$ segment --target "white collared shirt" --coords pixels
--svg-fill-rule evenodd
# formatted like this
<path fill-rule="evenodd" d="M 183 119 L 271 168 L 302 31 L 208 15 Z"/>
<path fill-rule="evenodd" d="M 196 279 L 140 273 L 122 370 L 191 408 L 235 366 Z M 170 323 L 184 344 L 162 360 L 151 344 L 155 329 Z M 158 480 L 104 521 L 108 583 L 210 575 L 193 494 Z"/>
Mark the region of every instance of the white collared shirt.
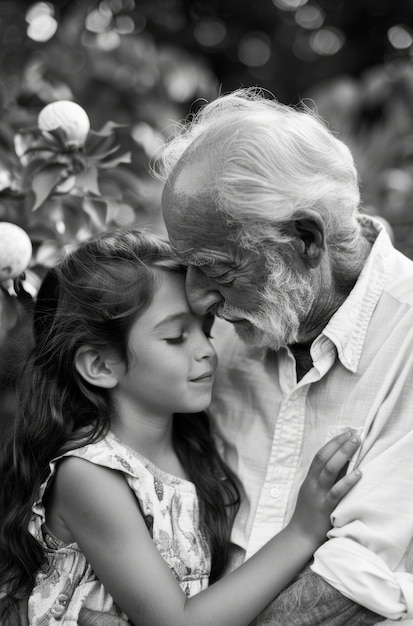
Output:
<path fill-rule="evenodd" d="M 233 542 L 242 548 L 247 559 L 286 524 L 291 517 L 299 487 L 317 450 L 330 438 L 349 426 L 356 429 L 362 440 L 362 445 L 351 465 L 359 464 L 363 478 L 335 509 L 329 539 L 316 551 L 313 569 L 344 595 L 373 611 L 394 620 L 413 616 L 413 262 L 394 249 L 386 232 L 381 229 L 358 281 L 346 300 L 311 347 L 313 368 L 297 383 L 294 357 L 288 348 L 277 353 L 249 347 L 238 339 L 231 325 L 218 320 L 213 330 L 220 361 L 211 409 L 218 437 L 225 441 L 225 459 L 242 480 L 246 495 L 233 529 Z"/>

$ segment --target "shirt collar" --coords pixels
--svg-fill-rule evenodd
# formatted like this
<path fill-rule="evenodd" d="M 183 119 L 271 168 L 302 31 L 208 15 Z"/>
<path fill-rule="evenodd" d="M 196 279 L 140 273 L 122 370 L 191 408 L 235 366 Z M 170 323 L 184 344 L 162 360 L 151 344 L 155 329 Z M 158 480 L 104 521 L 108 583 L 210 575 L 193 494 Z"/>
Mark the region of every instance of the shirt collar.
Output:
<path fill-rule="evenodd" d="M 361 219 L 364 228 L 369 229 L 369 234 L 374 234 L 376 237 L 366 262 L 355 285 L 347 298 L 330 320 L 324 330 L 314 343 L 314 347 L 324 341 L 326 336 L 336 347 L 338 356 L 344 367 L 356 373 L 367 330 L 371 317 L 385 285 L 390 269 L 389 257 L 393 254 L 394 249 L 385 228 L 376 221 L 364 215 Z"/>

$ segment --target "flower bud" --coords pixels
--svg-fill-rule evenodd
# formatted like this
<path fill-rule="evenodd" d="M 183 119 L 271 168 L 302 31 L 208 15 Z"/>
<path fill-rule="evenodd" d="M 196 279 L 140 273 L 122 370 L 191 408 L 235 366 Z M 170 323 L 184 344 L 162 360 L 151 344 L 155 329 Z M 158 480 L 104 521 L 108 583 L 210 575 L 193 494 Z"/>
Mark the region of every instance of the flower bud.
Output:
<path fill-rule="evenodd" d="M 90 123 L 89 118 L 85 110 L 80 106 L 74 102 L 61 100 L 51 103 L 44 107 L 41 111 L 38 118 L 38 123 L 39 129 L 43 132 L 54 130 L 59 128 L 65 131 L 67 139 L 67 145 L 74 147 L 83 147 L 90 129 Z"/>
<path fill-rule="evenodd" d="M 9 279 L 17 278 L 27 267 L 30 261 L 32 254 L 32 246 L 30 238 L 24 230 L 15 224 L 6 222 L 0 222 L 0 282 Z"/>

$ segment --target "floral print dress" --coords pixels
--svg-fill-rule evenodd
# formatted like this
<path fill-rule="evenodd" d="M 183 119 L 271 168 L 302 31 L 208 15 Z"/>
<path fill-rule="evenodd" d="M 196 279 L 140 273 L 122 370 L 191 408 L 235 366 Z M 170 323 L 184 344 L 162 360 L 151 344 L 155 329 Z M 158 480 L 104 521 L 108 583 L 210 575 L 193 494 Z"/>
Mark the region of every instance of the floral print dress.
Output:
<path fill-rule="evenodd" d="M 59 459 L 69 456 L 76 456 L 96 464 L 122 472 L 127 482 L 137 499 L 147 526 L 155 545 L 174 574 L 182 589 L 189 597 L 207 588 L 210 569 L 210 556 L 207 544 L 199 528 L 199 506 L 195 484 L 164 472 L 138 453 L 121 443 L 111 432 L 103 440 L 69 452 L 51 462 L 49 476 L 41 486 L 38 498 L 32 507 L 32 515 L 29 525 L 29 531 L 46 550 L 48 564 L 37 574 L 36 583 L 29 600 L 29 625 L 34 626 L 60 625 L 77 626 L 79 612 L 83 605 L 91 609 L 102 611 L 125 617 L 95 575 L 90 565 L 76 543 L 65 544 L 50 533 L 45 523 L 44 494 L 54 475 Z"/>

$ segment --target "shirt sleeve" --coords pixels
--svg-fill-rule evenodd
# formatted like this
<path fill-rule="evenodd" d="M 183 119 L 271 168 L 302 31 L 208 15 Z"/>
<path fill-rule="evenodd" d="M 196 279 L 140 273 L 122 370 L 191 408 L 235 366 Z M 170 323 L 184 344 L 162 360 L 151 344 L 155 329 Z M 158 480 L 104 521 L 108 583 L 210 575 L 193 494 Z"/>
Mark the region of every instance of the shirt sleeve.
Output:
<path fill-rule="evenodd" d="M 329 540 L 316 551 L 312 570 L 345 596 L 373 611 L 392 620 L 413 618 L 413 432 L 408 432 L 369 461 L 367 457 L 360 465 L 362 479 L 339 504 L 332 516 L 333 529 L 328 534 Z"/>
<path fill-rule="evenodd" d="M 384 625 L 384 618 L 345 597 L 316 574 L 306 568 L 266 609 L 254 622 L 251 626 L 309 626 L 319 625 L 350 626 L 369 626 Z"/>

